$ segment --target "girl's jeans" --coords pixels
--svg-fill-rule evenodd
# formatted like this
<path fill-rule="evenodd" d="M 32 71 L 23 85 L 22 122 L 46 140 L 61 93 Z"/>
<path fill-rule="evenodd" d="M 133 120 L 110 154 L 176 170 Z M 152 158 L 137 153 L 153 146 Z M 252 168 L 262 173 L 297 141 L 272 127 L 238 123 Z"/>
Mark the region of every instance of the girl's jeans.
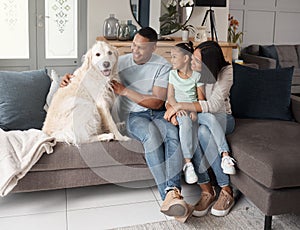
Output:
<path fill-rule="evenodd" d="M 198 125 L 197 124 L 195 121 L 194 123 L 188 114 L 187 116 L 183 116 L 179 117 L 178 115 L 177 119 L 179 126 L 179 135 L 180 143 L 183 155 L 183 157 L 188 159 L 192 159 L 194 152 L 196 148 L 195 145 L 197 142 L 197 131 L 194 126 Z"/>

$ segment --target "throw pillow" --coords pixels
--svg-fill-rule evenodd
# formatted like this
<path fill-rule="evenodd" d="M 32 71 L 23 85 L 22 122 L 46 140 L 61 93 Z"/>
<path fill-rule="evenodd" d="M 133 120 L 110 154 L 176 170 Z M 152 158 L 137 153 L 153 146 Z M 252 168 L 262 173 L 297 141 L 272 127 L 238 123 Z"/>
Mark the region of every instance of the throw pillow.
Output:
<path fill-rule="evenodd" d="M 61 79 L 59 75 L 57 74 L 55 70 L 52 69 L 51 71 L 50 78 L 52 80 L 49 92 L 46 99 L 46 104 L 44 106 L 44 110 L 47 112 L 53 97 L 55 93 L 58 89 L 60 87 L 60 83 Z"/>
<path fill-rule="evenodd" d="M 278 55 L 275 45 L 263 46 L 260 45 L 259 48 L 259 52 L 260 56 L 271 58 L 276 60 L 276 68 L 280 68 Z"/>
<path fill-rule="evenodd" d="M 25 71 L 21 72 L 9 71 L 0 71 L 0 128 L 6 131 L 11 130 L 26 130 L 32 128 L 41 129 L 45 118 L 46 113 L 43 108 L 50 85 L 50 80 L 45 70 L 34 70 L 32 71 Z"/>
<path fill-rule="evenodd" d="M 294 67 L 261 70 L 233 63 L 233 72 L 234 78 L 231 90 L 230 100 L 233 114 L 236 118 L 248 118 L 269 119 L 292 120 L 292 114 L 290 106 L 291 88 L 291 84 Z"/>

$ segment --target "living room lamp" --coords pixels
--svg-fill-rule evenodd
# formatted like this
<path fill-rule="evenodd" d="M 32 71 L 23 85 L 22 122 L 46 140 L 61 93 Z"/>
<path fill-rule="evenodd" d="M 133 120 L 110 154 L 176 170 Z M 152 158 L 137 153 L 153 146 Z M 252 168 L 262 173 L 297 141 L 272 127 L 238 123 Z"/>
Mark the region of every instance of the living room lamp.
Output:
<path fill-rule="evenodd" d="M 204 25 L 207 20 L 207 19 L 209 15 L 210 25 L 211 39 L 217 41 L 218 43 L 218 40 L 216 28 L 216 24 L 214 10 L 213 11 L 212 7 L 226 7 L 226 0 L 196 0 L 196 2 L 195 6 L 209 7 L 210 8 L 206 11 L 205 16 L 202 22 L 201 26 L 205 26 Z"/>

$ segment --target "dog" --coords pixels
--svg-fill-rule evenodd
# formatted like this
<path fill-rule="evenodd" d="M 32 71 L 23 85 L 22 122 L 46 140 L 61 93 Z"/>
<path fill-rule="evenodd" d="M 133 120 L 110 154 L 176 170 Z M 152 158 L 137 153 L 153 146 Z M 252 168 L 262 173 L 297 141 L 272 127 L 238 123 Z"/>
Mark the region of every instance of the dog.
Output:
<path fill-rule="evenodd" d="M 42 131 L 48 135 L 55 137 L 58 142 L 64 142 L 75 145 L 98 141 L 108 141 L 113 140 L 126 141 L 130 139 L 126 136 L 123 136 L 119 131 L 117 126 L 113 119 L 111 112 L 112 107 L 115 100 L 115 95 L 111 86 L 111 80 L 119 81 L 118 71 L 117 67 L 118 55 L 117 49 L 104 41 L 98 41 L 87 52 L 84 56 L 83 64 L 74 72 L 74 76 L 66 87 L 60 87 L 54 95 L 48 110 L 43 126 Z"/>

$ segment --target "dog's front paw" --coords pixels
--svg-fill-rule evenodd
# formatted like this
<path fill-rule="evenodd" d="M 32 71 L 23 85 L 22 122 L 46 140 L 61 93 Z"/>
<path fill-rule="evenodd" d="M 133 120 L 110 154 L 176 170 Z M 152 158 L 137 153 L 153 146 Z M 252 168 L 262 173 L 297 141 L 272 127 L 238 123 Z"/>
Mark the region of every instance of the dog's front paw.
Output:
<path fill-rule="evenodd" d="M 105 141 L 110 142 L 108 141 L 114 140 L 114 134 L 112 133 L 105 133 L 103 134 L 99 134 L 98 136 L 98 140 L 101 141 Z"/>
<path fill-rule="evenodd" d="M 116 140 L 121 141 L 128 141 L 132 139 L 126 136 L 118 136 L 120 137 L 116 138 Z"/>

